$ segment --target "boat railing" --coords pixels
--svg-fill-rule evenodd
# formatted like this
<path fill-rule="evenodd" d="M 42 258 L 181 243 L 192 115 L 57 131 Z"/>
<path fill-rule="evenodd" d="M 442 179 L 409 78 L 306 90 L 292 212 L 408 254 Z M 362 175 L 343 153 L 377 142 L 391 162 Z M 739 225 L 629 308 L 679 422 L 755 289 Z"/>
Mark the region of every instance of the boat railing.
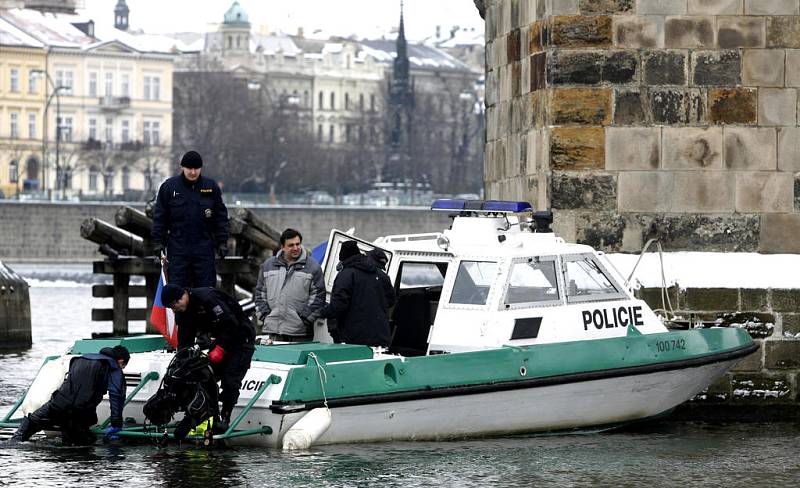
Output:
<path fill-rule="evenodd" d="M 652 238 L 647 241 L 639 255 L 637 260 L 625 281 L 625 285 L 628 289 L 632 289 L 632 281 L 637 268 L 645 254 L 651 245 L 655 244 L 659 258 L 661 282 L 661 292 L 662 308 L 652 310 L 655 312 L 662 312 L 670 321 L 675 315 L 674 310 L 669 296 L 667 283 L 665 277 L 663 257 L 663 249 L 661 243 L 658 239 Z"/>

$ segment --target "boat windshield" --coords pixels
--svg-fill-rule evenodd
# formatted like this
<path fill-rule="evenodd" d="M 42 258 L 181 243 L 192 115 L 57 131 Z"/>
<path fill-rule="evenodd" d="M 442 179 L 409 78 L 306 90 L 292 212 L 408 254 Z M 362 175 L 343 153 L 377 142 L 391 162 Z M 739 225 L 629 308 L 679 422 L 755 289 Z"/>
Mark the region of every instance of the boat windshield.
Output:
<path fill-rule="evenodd" d="M 449 303 L 454 304 L 485 305 L 487 302 L 492 282 L 497 276 L 498 264 L 494 262 L 462 261 L 459 266 Z"/>
<path fill-rule="evenodd" d="M 554 260 L 542 261 L 531 259 L 513 264 L 511 270 L 504 305 L 558 301 L 560 299 L 558 291 L 558 283 L 556 271 L 556 264 Z"/>
<path fill-rule="evenodd" d="M 568 300 L 577 301 L 587 298 L 591 299 L 616 297 L 622 294 L 621 291 L 608 276 L 593 256 L 581 256 L 565 260 L 567 279 L 567 296 Z"/>

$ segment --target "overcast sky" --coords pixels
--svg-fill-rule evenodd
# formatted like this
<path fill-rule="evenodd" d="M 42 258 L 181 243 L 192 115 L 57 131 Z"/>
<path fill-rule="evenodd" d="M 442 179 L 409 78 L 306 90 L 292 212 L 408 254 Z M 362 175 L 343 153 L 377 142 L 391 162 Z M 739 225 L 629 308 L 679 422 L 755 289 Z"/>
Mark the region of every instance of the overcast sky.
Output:
<path fill-rule="evenodd" d="M 373 37 L 388 32 L 397 25 L 399 18 L 399 0 L 240 0 L 254 26 L 265 25 L 272 31 L 281 30 L 286 33 L 294 34 L 301 25 L 307 35 L 317 29 L 322 29 L 327 33 L 337 35 L 356 34 L 360 36 Z M 208 24 L 221 22 L 225 11 L 231 6 L 233 0 L 126 0 L 130 10 L 130 27 L 153 33 L 160 33 L 194 31 L 201 32 L 207 29 Z M 438 24 L 445 33 L 453 26 L 471 27 L 483 31 L 484 25 L 472 0 L 405 0 L 405 24 L 407 36 L 411 39 L 418 40 L 433 35 Z M 97 22 L 113 23 L 113 9 L 118 0 L 84 0 L 85 11 Z"/>

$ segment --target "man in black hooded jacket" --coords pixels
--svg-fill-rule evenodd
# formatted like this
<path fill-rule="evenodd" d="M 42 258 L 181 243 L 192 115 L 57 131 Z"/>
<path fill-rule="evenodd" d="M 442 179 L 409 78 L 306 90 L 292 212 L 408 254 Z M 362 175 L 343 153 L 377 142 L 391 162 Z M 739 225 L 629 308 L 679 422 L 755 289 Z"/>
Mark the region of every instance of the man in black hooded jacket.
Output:
<path fill-rule="evenodd" d="M 334 280 L 330 303 L 323 309 L 322 316 L 329 319 L 335 318 L 335 325 L 329 320 L 329 329 L 335 340 L 350 344 L 389 347 L 391 339 L 388 310 L 395 302 L 394 290 L 388 276 L 382 270 L 378 269 L 374 261 L 360 252 L 355 241 L 347 241 L 342 244 L 339 256 L 342 268 Z"/>
<path fill-rule="evenodd" d="M 113 435 L 121 430 L 123 419 L 122 415 L 126 393 L 126 387 L 122 370 L 127 364 L 130 358 L 130 352 L 123 346 L 101 348 L 99 354 L 87 354 L 71 359 L 69 367 L 69 371 L 63 383 L 52 395 L 50 400 L 41 407 L 23 419 L 18 429 L 12 437 L 12 441 L 26 441 L 35 433 L 42 430 L 61 429 L 63 443 L 69 445 L 87 445 L 93 443 L 95 438 L 90 430 L 91 426 L 97 423 L 96 407 L 100 404 L 105 393 L 108 392 L 111 412 L 111 426 L 105 430 L 107 435 Z"/>

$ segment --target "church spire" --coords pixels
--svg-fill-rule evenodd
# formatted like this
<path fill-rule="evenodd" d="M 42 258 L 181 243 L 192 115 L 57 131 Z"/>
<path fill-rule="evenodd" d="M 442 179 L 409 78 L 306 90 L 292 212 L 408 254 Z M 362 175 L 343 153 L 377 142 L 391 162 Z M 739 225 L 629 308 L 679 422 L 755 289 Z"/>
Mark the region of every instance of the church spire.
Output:
<path fill-rule="evenodd" d="M 404 29 L 403 1 L 401 0 L 400 20 L 396 45 L 396 57 L 394 61 L 394 76 L 395 80 L 409 80 L 409 65 L 407 49 L 407 44 Z"/>

